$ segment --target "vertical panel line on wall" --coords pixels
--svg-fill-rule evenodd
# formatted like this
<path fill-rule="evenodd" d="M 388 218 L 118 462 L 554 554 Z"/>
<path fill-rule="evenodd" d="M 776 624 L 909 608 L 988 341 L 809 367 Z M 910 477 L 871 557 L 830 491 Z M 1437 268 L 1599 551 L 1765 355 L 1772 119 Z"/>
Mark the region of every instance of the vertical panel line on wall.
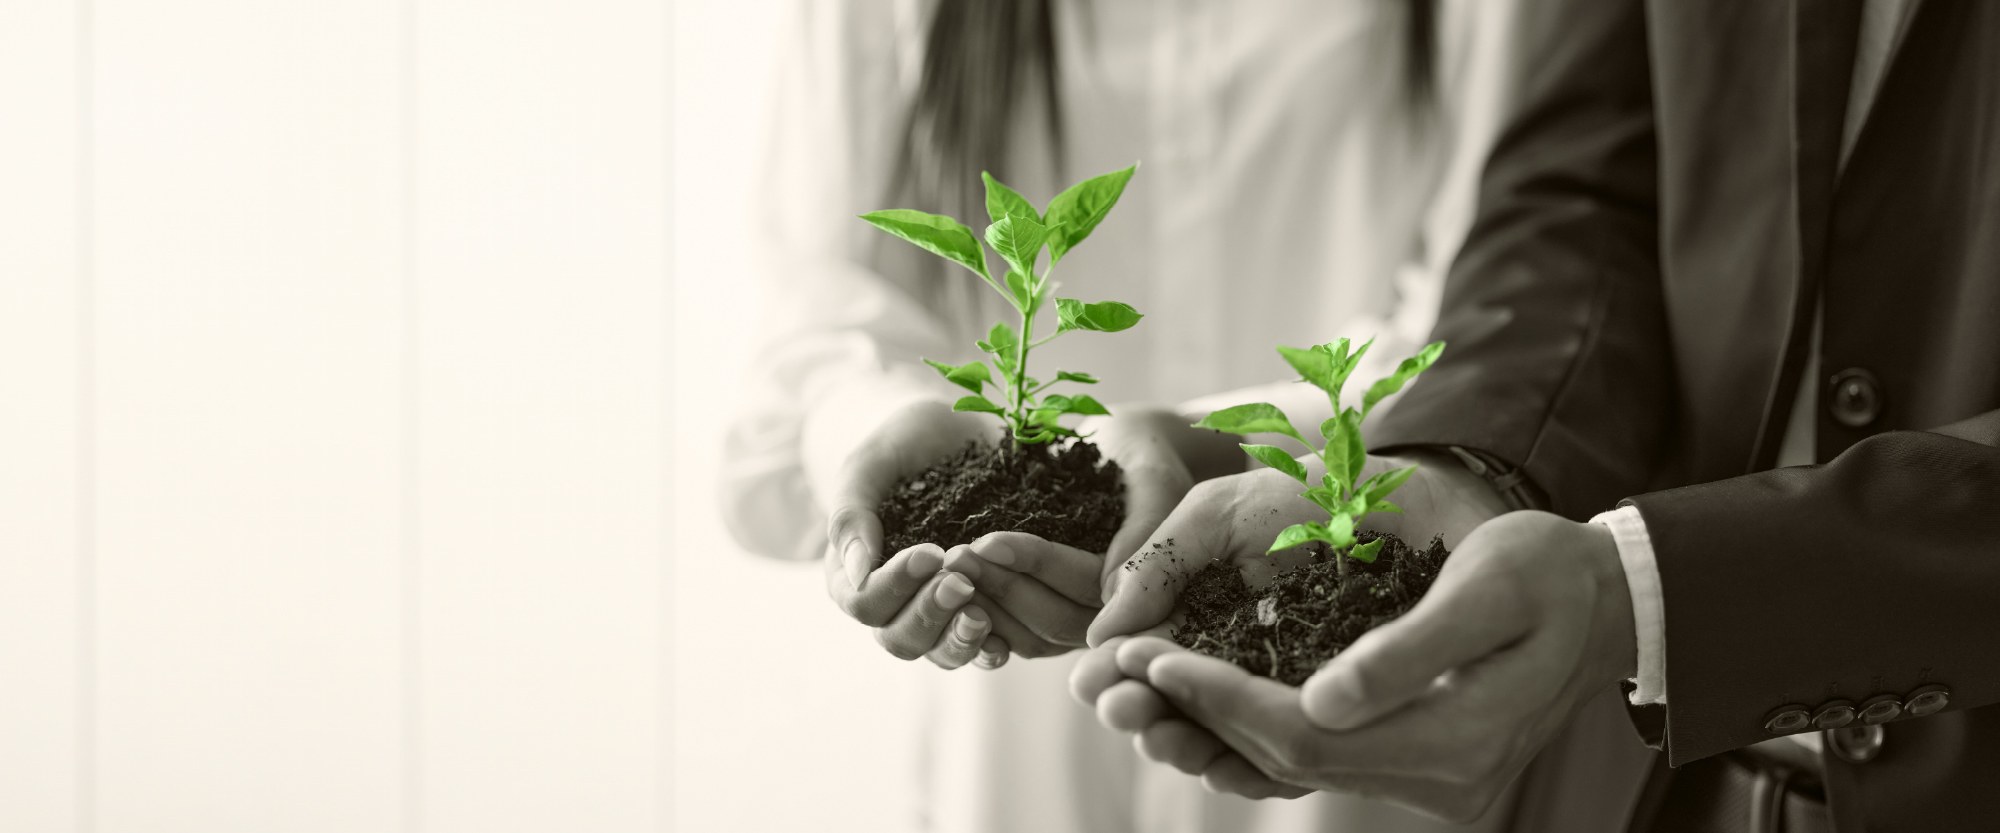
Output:
<path fill-rule="evenodd" d="M 661 354 L 660 443 L 661 468 L 660 483 L 663 495 L 674 495 L 676 446 L 677 389 L 672 377 L 676 366 L 673 334 L 676 311 L 676 294 L 673 290 L 678 236 L 676 225 L 676 156 L 678 132 L 675 111 L 677 74 L 675 70 L 678 4 L 669 2 L 663 11 L 661 41 L 661 169 L 662 191 L 661 277 L 663 284 L 659 333 Z M 674 735 L 677 686 L 673 631 L 675 619 L 674 589 L 676 573 L 673 547 L 679 522 L 679 501 L 666 500 L 660 518 L 659 596 L 657 617 L 660 624 L 657 681 L 660 705 L 656 720 L 659 734 L 657 786 L 654 790 L 656 823 L 663 833 L 676 831 L 677 796 L 674 757 Z"/>
<path fill-rule="evenodd" d="M 94 0 L 78 0 L 76 7 L 76 168 L 74 173 L 76 192 L 75 268 L 76 272 L 76 480 L 76 652 L 75 821 L 77 833 L 94 833 L 96 826 L 96 758 L 97 712 L 95 516 L 96 401 L 94 227 L 95 217 Z"/>
<path fill-rule="evenodd" d="M 400 157 L 401 225 L 400 255 L 402 324 L 400 358 L 400 481 L 401 643 L 400 674 L 402 686 L 401 719 L 401 821 L 403 833 L 419 833 L 423 827 L 422 682 L 420 468 L 419 443 L 421 419 L 419 345 L 418 196 L 418 0 L 401 1 Z"/>

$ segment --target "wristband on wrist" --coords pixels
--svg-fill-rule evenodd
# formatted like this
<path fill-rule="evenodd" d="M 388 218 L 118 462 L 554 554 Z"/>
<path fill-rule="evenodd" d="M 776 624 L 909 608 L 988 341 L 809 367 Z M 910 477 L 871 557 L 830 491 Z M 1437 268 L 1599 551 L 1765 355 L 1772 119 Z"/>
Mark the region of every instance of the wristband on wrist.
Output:
<path fill-rule="evenodd" d="M 1540 491 L 1526 476 L 1525 472 L 1491 455 L 1457 446 L 1444 446 L 1447 450 L 1460 460 L 1471 472 L 1486 479 L 1501 496 L 1511 509 L 1520 510 L 1528 509 L 1537 510 L 1546 508 L 1547 501 Z"/>

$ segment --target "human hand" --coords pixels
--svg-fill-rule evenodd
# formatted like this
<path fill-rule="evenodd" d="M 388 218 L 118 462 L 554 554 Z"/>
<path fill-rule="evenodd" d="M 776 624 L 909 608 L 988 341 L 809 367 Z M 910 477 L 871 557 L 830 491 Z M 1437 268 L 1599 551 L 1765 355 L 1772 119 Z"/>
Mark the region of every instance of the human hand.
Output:
<path fill-rule="evenodd" d="M 1202 776 L 1211 787 L 1254 797 L 1290 796 L 1302 789 L 1336 789 L 1380 797 L 1450 820 L 1476 819 L 1588 699 L 1631 673 L 1636 662 L 1630 594 L 1608 529 L 1535 512 L 1515 512 L 1481 525 L 1461 543 L 1426 597 L 1405 616 L 1369 633 L 1295 689 L 1151 637 L 1123 640 L 1110 647 L 1115 678 L 1101 665 L 1075 678 L 1080 690 L 1101 685 L 1094 698 L 1105 723 L 1136 734 L 1147 757 Z"/>
<path fill-rule="evenodd" d="M 956 668 L 976 660 L 984 667 L 998 667 L 1010 653 L 1004 637 L 995 635 L 992 618 L 977 605 L 968 605 L 975 592 L 965 575 L 941 571 L 948 554 L 933 543 L 909 547 L 882 564 L 883 528 L 876 511 L 898 481 L 956 453 L 970 442 L 995 440 L 998 434 L 981 415 L 954 412 L 942 402 L 920 402 L 898 409 L 851 454 L 843 468 L 828 527 L 828 544 L 823 559 L 826 591 L 845 614 L 874 629 L 879 643 L 894 656 L 907 660 L 922 656 L 945 668 Z"/>
<path fill-rule="evenodd" d="M 1046 656 L 1084 647 L 1086 631 L 1102 604 L 1104 577 L 1118 570 L 1177 505 L 1193 483 L 1181 456 L 1189 430 L 1186 418 L 1168 411 L 1122 409 L 1117 416 L 1093 418 L 1078 426 L 1106 458 L 1119 465 L 1125 498 L 1125 516 L 1106 553 L 1092 553 L 1025 533 L 999 531 L 977 538 L 962 557 L 948 557 L 944 568 L 971 577 L 980 592 L 979 599 L 1016 655 L 1028 657 Z"/>
<path fill-rule="evenodd" d="M 1234 563 L 1251 585 L 1261 585 L 1275 575 L 1303 563 L 1308 557 L 1301 551 L 1266 553 L 1279 531 L 1292 524 L 1323 518 L 1326 513 L 1301 496 L 1298 482 L 1272 469 L 1260 469 L 1203 482 L 1192 489 L 1151 537 L 1152 548 L 1133 561 L 1131 569 L 1107 572 L 1106 607 L 1089 629 L 1088 642 L 1095 646 L 1115 636 L 1152 632 L 1161 635 L 1178 609 L 1178 594 L 1186 579 L 1215 559 Z M 1360 479 L 1415 463 L 1419 468 L 1395 495 L 1403 513 L 1378 513 L 1367 517 L 1366 527 L 1397 535 L 1415 546 L 1439 534 L 1449 548 L 1481 523 L 1505 511 L 1506 507 L 1487 482 L 1447 456 L 1430 452 L 1407 456 L 1369 456 Z M 1302 460 L 1312 478 L 1318 478 L 1322 466 L 1315 457 Z"/>

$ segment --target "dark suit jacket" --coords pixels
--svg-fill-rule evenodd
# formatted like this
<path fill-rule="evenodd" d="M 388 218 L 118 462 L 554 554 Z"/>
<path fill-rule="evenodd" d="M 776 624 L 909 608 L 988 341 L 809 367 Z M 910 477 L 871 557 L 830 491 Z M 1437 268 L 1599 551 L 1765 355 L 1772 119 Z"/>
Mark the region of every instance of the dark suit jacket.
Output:
<path fill-rule="evenodd" d="M 1452 271 L 1436 336 L 1450 343 L 1445 358 L 1398 402 L 1376 435 L 1377 447 L 1460 445 L 1520 466 L 1556 511 L 1580 520 L 1629 498 L 1639 507 L 1656 547 L 1664 589 L 1669 703 L 1660 742 L 1675 765 L 1771 738 L 1766 722 L 1793 706 L 1813 715 L 1884 696 L 1901 705 L 1928 686 L 1948 691 L 1943 713 L 1888 722 L 1879 756 L 1863 764 L 1826 756 L 1830 794 L 1842 830 L 2000 830 L 2000 619 L 2000 2 L 1923 0 L 1843 173 L 1836 174 L 1860 0 L 1539 0 L 1527 4 L 1519 105 L 1486 170 L 1477 222 Z M 1814 420 L 1820 466 L 1772 470 L 1809 352 L 1816 299 L 1824 303 Z"/>

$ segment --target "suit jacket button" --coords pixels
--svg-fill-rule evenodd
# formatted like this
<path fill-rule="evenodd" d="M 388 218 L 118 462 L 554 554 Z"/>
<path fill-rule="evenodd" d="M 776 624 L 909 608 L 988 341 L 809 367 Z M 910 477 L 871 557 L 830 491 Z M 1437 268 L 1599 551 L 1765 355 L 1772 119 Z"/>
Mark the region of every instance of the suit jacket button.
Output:
<path fill-rule="evenodd" d="M 1829 382 L 1827 404 L 1830 414 L 1835 421 L 1850 428 L 1862 428 L 1874 422 L 1881 414 L 1884 398 L 1880 383 L 1869 371 L 1851 367 L 1834 375 Z"/>
<path fill-rule="evenodd" d="M 1910 716 L 1919 717 L 1930 715 L 1942 710 L 1948 705 L 1950 691 L 1944 686 L 1936 685 L 1923 687 L 1912 691 L 1904 703 L 1904 709 Z"/>
<path fill-rule="evenodd" d="M 1777 735 L 1790 734 L 1806 730 L 1811 724 L 1810 716 L 1804 707 L 1799 705 L 1784 705 L 1767 715 L 1764 725 L 1768 732 Z"/>
<path fill-rule="evenodd" d="M 1858 713 L 1863 724 L 1874 725 L 1890 721 L 1901 715 L 1903 707 L 1898 697 L 1890 693 L 1872 697 L 1863 702 Z"/>
<path fill-rule="evenodd" d="M 1824 736 L 1827 747 L 1843 760 L 1855 764 L 1864 763 L 1878 756 L 1885 740 L 1885 728 L 1879 725 L 1852 725 L 1841 729 L 1826 732 Z"/>
<path fill-rule="evenodd" d="M 1812 724 L 1817 728 L 1824 730 L 1839 729 L 1853 722 L 1856 716 L 1856 710 L 1851 702 L 1843 700 L 1836 700 L 1823 704 L 1812 716 Z"/>

